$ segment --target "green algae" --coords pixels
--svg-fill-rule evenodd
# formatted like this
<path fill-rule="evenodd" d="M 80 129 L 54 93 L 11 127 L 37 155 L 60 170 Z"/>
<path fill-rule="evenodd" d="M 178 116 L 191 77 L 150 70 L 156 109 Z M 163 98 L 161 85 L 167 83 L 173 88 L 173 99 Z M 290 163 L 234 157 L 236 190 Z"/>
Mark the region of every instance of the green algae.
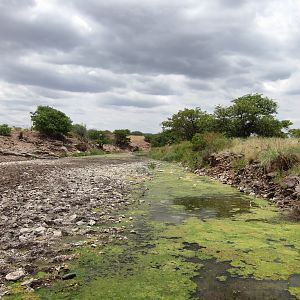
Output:
<path fill-rule="evenodd" d="M 219 276 L 217 276 L 216 279 L 217 279 L 221 282 L 225 282 L 227 280 L 227 276 L 223 275 Z"/>
<path fill-rule="evenodd" d="M 127 215 L 133 217 L 132 221 L 123 220 L 127 225 L 131 223 L 138 234 L 130 235 L 128 242 L 119 242 L 100 248 L 85 247 L 79 250 L 80 258 L 69 264 L 70 271 L 77 274 L 76 278 L 66 281 L 59 280 L 52 287 L 38 290 L 35 295 L 36 299 L 54 300 L 67 299 L 191 299 L 203 297 L 200 292 L 207 287 L 215 286 L 219 289 L 240 286 L 248 287 L 248 294 L 256 289 L 264 295 L 266 287 L 273 287 L 266 292 L 275 297 L 271 299 L 291 299 L 283 291 L 300 299 L 300 288 L 296 286 L 288 286 L 289 278 L 294 274 L 300 274 L 300 225 L 283 218 L 277 209 L 269 204 L 266 200 L 247 196 L 230 187 L 211 180 L 207 178 L 194 175 L 173 164 L 164 164 L 154 178 L 146 183 L 148 190 L 143 198 L 145 202 L 129 211 Z M 283 290 L 276 295 L 274 289 Z M 207 275 L 213 270 L 213 276 Z M 24 299 L 20 297 L 8 299 Z"/>

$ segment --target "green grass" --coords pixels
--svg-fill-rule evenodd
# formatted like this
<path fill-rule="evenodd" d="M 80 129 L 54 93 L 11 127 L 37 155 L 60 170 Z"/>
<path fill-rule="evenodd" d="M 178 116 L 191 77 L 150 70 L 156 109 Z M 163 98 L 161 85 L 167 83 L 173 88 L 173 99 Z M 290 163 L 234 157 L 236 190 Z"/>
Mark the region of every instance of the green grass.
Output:
<path fill-rule="evenodd" d="M 104 151 L 99 149 L 91 149 L 90 151 L 74 153 L 70 156 L 77 157 L 93 156 L 104 155 L 108 153 Z"/>

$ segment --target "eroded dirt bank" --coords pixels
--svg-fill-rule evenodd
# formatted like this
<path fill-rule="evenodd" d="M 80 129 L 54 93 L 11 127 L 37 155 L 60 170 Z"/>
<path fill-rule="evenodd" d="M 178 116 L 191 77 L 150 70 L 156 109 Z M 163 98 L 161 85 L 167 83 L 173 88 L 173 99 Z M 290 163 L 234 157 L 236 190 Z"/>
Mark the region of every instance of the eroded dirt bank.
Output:
<path fill-rule="evenodd" d="M 123 239 L 127 237 L 123 234 L 125 227 L 114 227 L 126 217 L 120 213 L 135 200 L 128 196 L 137 182 L 142 180 L 147 173 L 146 162 L 130 155 L 120 155 L 118 156 L 79 158 L 68 158 L 57 160 L 41 160 L 0 163 L 0 297 L 7 292 L 6 284 L 24 276 L 33 276 L 39 272 L 53 273 L 53 277 L 60 277 L 59 268 L 65 261 L 74 258 L 74 254 L 69 255 L 70 251 L 82 243 L 81 239 L 84 235 L 84 243 L 89 243 L 95 246 L 107 243 L 108 239 Z M 43 280 L 30 282 L 30 288 L 44 284 Z"/>

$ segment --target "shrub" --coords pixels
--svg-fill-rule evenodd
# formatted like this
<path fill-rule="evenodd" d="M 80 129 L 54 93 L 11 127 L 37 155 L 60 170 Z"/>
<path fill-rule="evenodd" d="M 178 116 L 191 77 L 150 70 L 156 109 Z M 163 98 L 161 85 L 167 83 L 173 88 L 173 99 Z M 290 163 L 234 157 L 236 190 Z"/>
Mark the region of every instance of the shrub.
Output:
<path fill-rule="evenodd" d="M 11 133 L 11 129 L 7 124 L 4 124 L 0 125 L 0 135 L 5 136 L 9 136 Z"/>
<path fill-rule="evenodd" d="M 115 141 L 115 145 L 121 148 L 124 148 L 128 147 L 130 143 L 130 138 L 129 140 L 128 136 L 130 133 L 131 132 L 127 129 L 119 129 L 114 131 Z"/>
<path fill-rule="evenodd" d="M 47 106 L 38 106 L 37 110 L 33 113 L 31 113 L 31 119 L 33 123 L 33 128 L 43 134 L 54 137 L 60 137 L 66 134 L 71 131 L 72 127 L 72 123 L 71 119 L 62 112 L 51 107 Z"/>
<path fill-rule="evenodd" d="M 201 152 L 197 152 L 193 151 L 193 147 L 191 143 L 191 142 L 186 141 L 179 144 L 172 145 L 170 146 L 166 146 L 158 148 L 154 148 L 150 151 L 149 156 L 154 159 L 162 160 L 172 162 L 181 162 L 192 169 L 195 169 L 203 165 L 203 161 Z"/>
<path fill-rule="evenodd" d="M 138 136 L 143 136 L 144 134 L 140 131 L 133 131 L 129 134 L 131 135 Z"/>
<path fill-rule="evenodd" d="M 103 147 L 104 144 L 106 144 L 110 143 L 110 138 L 109 140 L 108 134 L 107 132 L 94 129 L 91 129 L 87 131 L 87 136 L 88 138 L 92 143 L 97 144 L 101 147 Z"/>
<path fill-rule="evenodd" d="M 201 151 L 205 150 L 208 153 L 218 152 L 231 145 L 231 140 L 225 137 L 223 134 L 214 132 L 207 132 L 201 134 L 199 133 L 195 134 L 192 139 L 193 150 L 196 151 Z"/>
<path fill-rule="evenodd" d="M 73 133 L 78 137 L 84 139 L 87 137 L 87 130 L 86 125 L 82 124 L 76 124 L 72 125 L 72 133 Z"/>
<path fill-rule="evenodd" d="M 146 134 L 145 137 L 145 141 L 151 144 L 152 147 L 162 147 L 166 145 L 174 144 L 179 142 L 179 141 L 176 137 L 173 132 L 169 130 L 166 130 L 162 132 L 157 134 Z"/>

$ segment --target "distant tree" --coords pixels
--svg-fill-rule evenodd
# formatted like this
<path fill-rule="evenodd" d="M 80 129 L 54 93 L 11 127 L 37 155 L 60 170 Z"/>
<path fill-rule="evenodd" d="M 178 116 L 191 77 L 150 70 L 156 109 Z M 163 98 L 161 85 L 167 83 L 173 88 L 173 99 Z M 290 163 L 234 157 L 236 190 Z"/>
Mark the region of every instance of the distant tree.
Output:
<path fill-rule="evenodd" d="M 109 137 L 108 136 L 107 132 L 94 129 L 89 129 L 87 132 L 87 136 L 89 140 L 93 143 L 98 144 L 100 148 L 102 148 L 104 144 L 108 144 L 110 141 Z"/>
<path fill-rule="evenodd" d="M 280 121 L 275 118 L 277 112 L 278 106 L 275 101 L 260 94 L 247 94 L 232 101 L 232 105 L 228 107 L 217 106 L 214 113 L 216 121 L 215 120 L 216 127 L 220 131 L 225 133 L 229 136 L 236 137 L 248 137 L 253 134 L 264 136 L 283 136 L 284 134 L 283 130 L 288 128 L 292 123 L 288 120 Z"/>
<path fill-rule="evenodd" d="M 145 135 L 145 141 L 151 144 L 152 147 L 160 147 L 178 142 L 178 140 L 174 134 L 171 130 L 166 130 L 162 132 L 157 134 L 149 134 Z"/>
<path fill-rule="evenodd" d="M 86 125 L 82 124 L 74 124 L 72 125 L 72 129 L 71 131 L 77 136 L 83 139 L 87 138 L 87 130 Z"/>
<path fill-rule="evenodd" d="M 116 130 L 112 133 L 114 133 L 115 141 L 115 145 L 121 148 L 125 148 L 129 146 L 130 142 L 130 138 L 129 140 L 128 135 L 130 134 L 130 130 L 126 129 L 118 129 L 120 130 Z"/>
<path fill-rule="evenodd" d="M 3 136 L 9 136 L 11 133 L 11 129 L 7 124 L 4 124 L 0 125 L 0 135 Z"/>
<path fill-rule="evenodd" d="M 288 133 L 291 137 L 295 138 L 299 138 L 300 140 L 300 128 L 296 129 L 290 129 Z"/>
<path fill-rule="evenodd" d="M 140 131 L 133 131 L 129 134 L 132 135 L 139 136 L 143 136 L 144 134 Z"/>
<path fill-rule="evenodd" d="M 62 112 L 58 110 L 48 106 L 38 106 L 37 110 L 33 113 L 31 113 L 31 119 L 33 124 L 33 128 L 43 134 L 48 136 L 59 137 L 66 134 L 71 131 L 72 127 L 72 123 L 71 119 Z"/>
<path fill-rule="evenodd" d="M 169 130 L 174 133 L 175 136 L 180 140 L 191 140 L 193 136 L 197 133 L 201 133 L 207 131 L 211 131 L 214 126 L 214 117 L 206 112 L 198 108 L 194 109 L 185 109 L 180 111 L 167 120 L 163 122 L 162 121 L 163 131 Z"/>

